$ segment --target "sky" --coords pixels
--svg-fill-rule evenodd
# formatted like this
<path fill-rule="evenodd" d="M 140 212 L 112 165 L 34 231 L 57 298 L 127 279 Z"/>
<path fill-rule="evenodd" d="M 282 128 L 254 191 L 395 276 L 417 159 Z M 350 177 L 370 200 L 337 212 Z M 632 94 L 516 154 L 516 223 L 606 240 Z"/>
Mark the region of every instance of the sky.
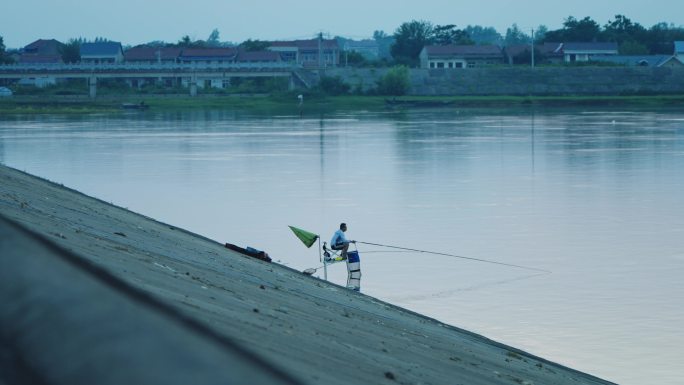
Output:
<path fill-rule="evenodd" d="M 300 1 L 266 0 L 119 0 L 114 1 L 92 0 L 2 0 L 0 7 L 0 34 L 8 48 L 20 48 L 38 39 L 55 39 L 64 42 L 77 37 L 91 39 L 102 37 L 129 45 L 135 45 L 156 40 L 175 42 L 187 34 L 194 39 L 206 39 L 214 29 L 219 29 L 221 41 L 241 42 L 247 39 L 273 40 L 308 39 L 321 32 L 330 36 L 341 36 L 358 39 L 371 37 L 376 29 L 391 34 L 405 21 L 424 20 L 437 24 L 456 24 L 460 29 L 469 25 L 491 26 L 503 34 L 514 22 L 526 32 L 542 24 L 552 30 L 560 28 L 565 18 L 573 16 L 579 19 L 588 16 L 603 25 L 617 14 L 622 14 L 647 27 L 662 21 L 684 26 L 684 1 L 680 0 L 568 0 L 564 1 L 546 0 L 491 0 L 467 1 L 449 0 L 413 1 L 391 0 Z"/>

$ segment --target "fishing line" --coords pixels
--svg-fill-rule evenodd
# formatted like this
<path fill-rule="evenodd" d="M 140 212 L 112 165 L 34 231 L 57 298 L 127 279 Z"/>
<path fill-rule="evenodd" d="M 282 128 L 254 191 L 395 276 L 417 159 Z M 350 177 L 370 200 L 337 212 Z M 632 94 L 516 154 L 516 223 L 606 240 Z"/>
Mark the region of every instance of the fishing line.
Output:
<path fill-rule="evenodd" d="M 451 257 L 482 262 L 487 263 L 500 265 L 524 269 L 528 270 L 537 271 L 550 274 L 551 271 L 542 269 L 507 263 L 500 262 L 483 259 L 468 257 L 445 253 L 422 250 L 402 247 L 396 246 L 373 243 L 368 242 L 356 241 L 356 243 L 389 248 L 408 251 L 420 253 L 424 253 Z"/>

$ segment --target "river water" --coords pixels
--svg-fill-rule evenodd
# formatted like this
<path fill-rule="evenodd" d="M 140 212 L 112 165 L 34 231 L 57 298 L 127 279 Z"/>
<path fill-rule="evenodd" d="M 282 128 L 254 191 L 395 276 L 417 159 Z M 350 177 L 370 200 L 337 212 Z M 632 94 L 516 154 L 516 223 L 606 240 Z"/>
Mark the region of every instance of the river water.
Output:
<path fill-rule="evenodd" d="M 683 383 L 684 330 L 684 120 L 684 109 L 599 109 L 587 107 L 569 109 L 362 111 L 326 114 L 322 116 L 260 115 L 222 111 L 156 112 L 71 117 L 54 115 L 0 117 L 0 162 L 216 240 L 266 250 L 278 262 L 299 270 L 319 266 L 316 248 L 307 249 L 287 228 L 290 224 L 319 234 L 328 242 L 341 221 L 349 224 L 349 239 L 438 252 L 546 270 L 550 273 L 451 257 L 358 244 L 363 267 L 362 292 L 623 385 Z M 346 272 L 341 263 L 329 268 L 329 279 L 344 285 Z"/>

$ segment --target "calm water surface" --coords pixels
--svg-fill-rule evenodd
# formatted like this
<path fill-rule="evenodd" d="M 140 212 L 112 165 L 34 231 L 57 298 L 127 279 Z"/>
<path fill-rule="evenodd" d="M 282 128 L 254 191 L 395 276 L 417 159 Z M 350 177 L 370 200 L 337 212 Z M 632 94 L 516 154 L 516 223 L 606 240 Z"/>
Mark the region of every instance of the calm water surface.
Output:
<path fill-rule="evenodd" d="M 623 385 L 681 384 L 684 380 L 681 362 L 684 352 L 684 218 L 684 111 L 675 109 L 633 110 L 600 110 L 587 108 L 555 110 L 441 110 L 338 113 L 320 117 L 260 116 L 224 112 L 148 113 L 124 115 L 0 117 L 0 162 L 49 179 L 113 203 L 223 242 L 266 249 L 276 261 L 297 269 L 319 266 L 316 249 L 306 249 L 286 228 L 291 224 L 320 234 L 328 241 L 341 221 L 348 222 L 350 239 L 423 249 L 550 270 L 551 274 L 538 275 L 526 270 L 428 254 L 393 252 L 360 244 L 365 293 Z M 342 264 L 330 268 L 330 279 L 343 285 L 346 276 Z"/>

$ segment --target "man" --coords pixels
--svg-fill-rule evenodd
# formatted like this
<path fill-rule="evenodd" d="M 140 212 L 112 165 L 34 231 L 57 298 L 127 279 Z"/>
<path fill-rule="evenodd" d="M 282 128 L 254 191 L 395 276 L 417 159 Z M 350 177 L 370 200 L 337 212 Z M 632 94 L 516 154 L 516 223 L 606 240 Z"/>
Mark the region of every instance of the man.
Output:
<path fill-rule="evenodd" d="M 346 223 L 340 223 L 340 229 L 335 232 L 332 238 L 331 243 L 331 248 L 334 250 L 341 250 L 341 255 L 344 260 L 348 259 L 347 258 L 347 253 L 350 243 L 357 243 L 353 240 L 351 241 L 347 240 L 344 233 L 347 231 L 347 227 Z"/>

